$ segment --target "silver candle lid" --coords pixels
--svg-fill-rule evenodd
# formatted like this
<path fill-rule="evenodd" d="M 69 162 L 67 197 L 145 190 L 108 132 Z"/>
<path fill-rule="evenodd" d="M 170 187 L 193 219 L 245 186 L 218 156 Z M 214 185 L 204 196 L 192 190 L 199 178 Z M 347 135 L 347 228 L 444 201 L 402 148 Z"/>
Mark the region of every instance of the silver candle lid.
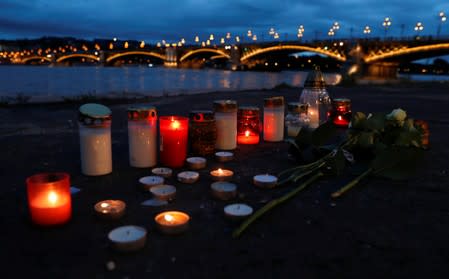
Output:
<path fill-rule="evenodd" d="M 323 75 L 318 66 L 316 66 L 313 70 L 309 72 L 306 79 L 304 83 L 304 88 L 312 88 L 317 89 L 315 88 L 321 89 L 326 87 L 325 81 Z"/>
<path fill-rule="evenodd" d="M 104 125 L 106 121 L 111 121 L 111 115 L 112 113 L 110 109 L 104 105 L 92 103 L 82 105 L 79 109 L 79 118 L 78 116 L 79 121 L 85 125 L 92 126 L 100 126 Z"/>

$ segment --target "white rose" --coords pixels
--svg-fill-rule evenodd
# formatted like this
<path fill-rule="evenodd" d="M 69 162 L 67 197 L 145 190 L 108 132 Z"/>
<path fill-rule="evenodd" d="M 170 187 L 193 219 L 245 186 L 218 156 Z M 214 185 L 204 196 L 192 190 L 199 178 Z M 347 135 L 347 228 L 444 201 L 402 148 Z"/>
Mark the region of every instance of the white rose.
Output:
<path fill-rule="evenodd" d="M 386 115 L 386 119 L 389 120 L 397 122 L 400 125 L 398 126 L 403 126 L 405 120 L 407 116 L 406 111 L 405 111 L 400 108 L 396 109 L 395 109 L 390 113 Z"/>

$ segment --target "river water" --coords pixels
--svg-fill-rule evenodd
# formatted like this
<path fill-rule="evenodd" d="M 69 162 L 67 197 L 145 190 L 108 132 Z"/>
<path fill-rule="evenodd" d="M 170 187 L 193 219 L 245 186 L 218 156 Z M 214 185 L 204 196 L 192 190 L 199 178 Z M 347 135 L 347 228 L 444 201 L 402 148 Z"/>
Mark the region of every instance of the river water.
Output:
<path fill-rule="evenodd" d="M 84 66 L 60 67 L 34 66 L 0 66 L 0 97 L 30 96 L 34 98 L 54 98 L 71 97 L 85 95 L 101 95 L 138 96 L 142 95 L 153 96 L 187 94 L 215 91 L 259 89 L 269 89 L 282 83 L 286 83 L 293 86 L 302 86 L 308 72 L 294 71 L 270 72 L 232 71 L 208 69 L 197 70 L 191 69 L 173 69 L 161 67 L 106 67 Z M 449 76 L 421 76 L 407 75 L 403 77 L 413 80 L 449 80 Z M 342 77 L 338 74 L 324 74 L 326 83 L 330 85 L 337 84 Z"/>

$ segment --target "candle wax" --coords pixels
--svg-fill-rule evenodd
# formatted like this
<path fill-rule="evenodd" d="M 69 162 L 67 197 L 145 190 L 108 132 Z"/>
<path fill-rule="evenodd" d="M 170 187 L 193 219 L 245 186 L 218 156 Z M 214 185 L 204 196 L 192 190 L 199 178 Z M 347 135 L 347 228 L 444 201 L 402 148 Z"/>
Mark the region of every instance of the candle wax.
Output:
<path fill-rule="evenodd" d="M 237 142 L 240 144 L 255 144 L 259 143 L 259 134 L 252 133 L 248 130 L 243 134 L 239 134 L 237 137 Z"/>
<path fill-rule="evenodd" d="M 49 192 L 44 192 L 40 195 L 35 197 L 31 200 L 29 205 L 30 207 L 31 217 L 34 223 L 42 225 L 50 225 L 64 223 L 70 219 L 71 215 L 71 202 L 69 198 L 54 191 L 47 191 Z"/>

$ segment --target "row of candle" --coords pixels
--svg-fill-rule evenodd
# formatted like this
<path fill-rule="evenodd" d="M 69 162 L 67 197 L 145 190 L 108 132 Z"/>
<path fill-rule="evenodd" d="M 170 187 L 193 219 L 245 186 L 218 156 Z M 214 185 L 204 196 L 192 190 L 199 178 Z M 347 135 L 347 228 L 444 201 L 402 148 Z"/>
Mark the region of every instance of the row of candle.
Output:
<path fill-rule="evenodd" d="M 130 165 L 134 167 L 152 167 L 156 165 L 158 154 L 157 149 L 158 119 L 159 121 L 159 156 L 160 164 L 170 167 L 182 167 L 187 155 L 187 144 L 190 140 L 192 152 L 201 155 L 211 154 L 215 149 L 224 150 L 234 150 L 238 144 L 258 144 L 261 130 L 264 140 L 274 142 L 284 140 L 284 101 L 283 97 L 264 98 L 263 129 L 260 124 L 259 115 L 259 108 L 246 106 L 238 108 L 235 100 L 220 100 L 213 103 L 214 111 L 192 111 L 189 117 L 177 116 L 162 116 L 158 118 L 156 108 L 151 106 L 141 107 L 133 107 L 128 109 L 128 129 L 129 157 Z M 111 126 L 111 112 L 109 108 L 98 104 L 85 104 L 79 108 L 79 124 L 81 165 L 82 173 L 86 175 L 103 175 L 112 172 Z M 296 103 L 289 103 L 289 112 L 285 118 L 288 136 L 296 136 L 300 129 L 310 123 L 303 117 L 307 112 L 307 108 Z M 335 99 L 335 108 L 331 115 L 337 125 L 347 125 L 351 116 L 350 99 Z M 190 134 L 189 131 L 189 119 L 190 118 Z"/>

